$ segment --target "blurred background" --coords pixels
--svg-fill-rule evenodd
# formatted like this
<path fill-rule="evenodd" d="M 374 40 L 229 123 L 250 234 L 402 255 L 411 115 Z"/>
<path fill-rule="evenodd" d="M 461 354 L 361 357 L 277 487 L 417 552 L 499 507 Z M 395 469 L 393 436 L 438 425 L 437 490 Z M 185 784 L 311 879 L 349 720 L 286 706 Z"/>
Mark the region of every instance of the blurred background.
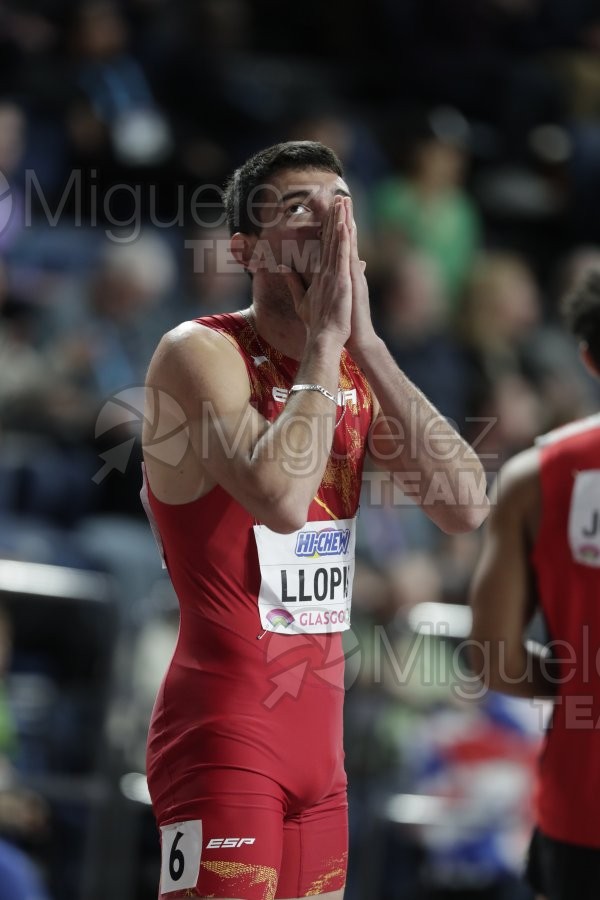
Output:
<path fill-rule="evenodd" d="M 177 606 L 139 501 L 144 371 L 161 333 L 182 320 L 248 305 L 248 281 L 227 257 L 220 197 L 224 178 L 253 151 L 285 139 L 319 139 L 341 155 L 352 191 L 377 325 L 402 368 L 477 447 L 491 480 L 501 464 L 541 432 L 599 408 L 599 390 L 579 365 L 576 346 L 561 326 L 560 299 L 600 257 L 600 10 L 595 0 L 352 0 L 339 7 L 314 0 L 288 5 L 273 0 L 4 0 L 0 5 L 0 900 L 149 900 L 157 895 L 159 847 L 144 780 L 144 744 L 151 707 L 176 637 Z M 482 536 L 441 534 L 386 481 L 369 472 L 362 504 L 352 632 L 347 636 L 346 755 L 350 782 L 351 848 L 347 900 L 458 898 L 532 899 L 520 878 L 531 825 L 531 790 L 545 710 L 533 704 L 478 692 L 465 665 L 463 643 L 470 627 L 466 593 Z"/>

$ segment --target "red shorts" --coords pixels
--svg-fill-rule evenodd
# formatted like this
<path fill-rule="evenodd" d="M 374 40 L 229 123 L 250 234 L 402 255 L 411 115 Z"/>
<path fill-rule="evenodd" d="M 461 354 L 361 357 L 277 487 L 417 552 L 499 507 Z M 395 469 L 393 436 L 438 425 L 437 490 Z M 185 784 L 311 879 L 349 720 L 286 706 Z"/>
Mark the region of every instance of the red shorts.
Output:
<path fill-rule="evenodd" d="M 242 898 L 246 900 L 268 900 L 314 896 L 342 889 L 345 883 L 347 860 L 347 799 L 345 785 L 337 785 L 331 793 L 308 806 L 297 807 L 276 782 L 263 775 L 238 769 L 220 768 L 205 772 L 208 788 L 198 802 L 196 817 L 185 822 L 160 823 L 162 852 L 160 899 L 165 900 L 187 897 Z"/>

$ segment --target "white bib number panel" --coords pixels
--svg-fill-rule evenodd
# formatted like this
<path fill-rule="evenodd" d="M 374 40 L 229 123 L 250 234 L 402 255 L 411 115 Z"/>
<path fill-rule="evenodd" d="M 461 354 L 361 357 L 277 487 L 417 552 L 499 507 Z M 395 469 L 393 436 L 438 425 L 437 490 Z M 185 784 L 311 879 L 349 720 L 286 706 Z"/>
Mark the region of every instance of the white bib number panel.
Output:
<path fill-rule="evenodd" d="M 597 568 L 600 567 L 600 470 L 588 470 L 577 473 L 571 499 L 569 518 L 569 542 L 574 559 L 581 564 Z"/>
<path fill-rule="evenodd" d="M 281 634 L 328 633 L 350 629 L 350 620 L 356 532 L 356 518 L 340 520 L 308 522 L 303 528 L 290 534 L 279 534 L 262 525 L 253 526 L 259 559 L 261 579 L 258 601 L 260 618 L 263 629 Z"/>
<path fill-rule="evenodd" d="M 166 894 L 176 891 L 196 888 L 200 869 L 202 846 L 202 820 L 189 820 L 185 822 L 171 824 L 161 827 L 161 861 L 160 894 Z"/>

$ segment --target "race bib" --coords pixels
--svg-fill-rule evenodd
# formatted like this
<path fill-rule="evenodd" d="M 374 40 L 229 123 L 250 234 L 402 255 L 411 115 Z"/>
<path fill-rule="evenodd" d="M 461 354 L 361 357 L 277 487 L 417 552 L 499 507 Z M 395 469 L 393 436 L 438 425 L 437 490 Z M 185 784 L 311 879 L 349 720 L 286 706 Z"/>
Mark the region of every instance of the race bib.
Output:
<path fill-rule="evenodd" d="M 309 522 L 300 530 L 289 534 L 279 534 L 262 525 L 254 526 L 261 576 L 258 604 L 262 627 L 268 631 L 284 634 L 339 632 L 349 629 L 354 565 L 356 518 L 340 520 Z"/>
<path fill-rule="evenodd" d="M 200 869 L 202 846 L 202 820 L 189 820 L 181 823 L 175 823 L 161 827 L 161 866 L 160 891 L 161 895 L 180 890 L 190 890 L 196 887 Z"/>
<path fill-rule="evenodd" d="M 577 473 L 573 489 L 569 517 L 569 542 L 574 559 L 581 564 L 593 567 L 600 567 L 600 470 L 588 470 Z"/>

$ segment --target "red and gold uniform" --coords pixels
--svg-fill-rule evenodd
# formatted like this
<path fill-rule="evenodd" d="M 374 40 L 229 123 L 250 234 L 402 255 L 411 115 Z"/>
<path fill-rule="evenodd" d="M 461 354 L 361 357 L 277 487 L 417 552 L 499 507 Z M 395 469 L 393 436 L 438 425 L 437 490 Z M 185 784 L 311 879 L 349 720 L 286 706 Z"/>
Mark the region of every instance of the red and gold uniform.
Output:
<path fill-rule="evenodd" d="M 150 508 L 161 536 L 166 564 L 179 600 L 181 617 L 177 646 L 155 703 L 148 742 L 147 773 L 154 811 L 162 833 L 163 854 L 161 896 L 242 897 L 252 900 L 313 896 L 341 889 L 345 880 L 347 845 L 347 808 L 342 736 L 343 679 L 344 661 L 340 632 L 290 633 L 264 630 L 257 605 L 262 580 L 252 516 L 218 484 L 202 498 L 182 505 L 163 504 L 148 490 Z M 353 518 L 357 514 L 366 442 L 372 416 L 372 398 L 366 379 L 345 350 L 340 362 L 338 420 L 332 450 L 319 490 L 309 509 L 308 522 L 320 523 Z M 253 405 L 268 421 L 278 418 L 299 365 L 259 339 L 248 321 L 238 313 L 198 319 L 203 326 L 216 330 L 239 351 L 247 367 Z M 285 609 L 298 608 L 300 601 L 294 594 Z"/>

